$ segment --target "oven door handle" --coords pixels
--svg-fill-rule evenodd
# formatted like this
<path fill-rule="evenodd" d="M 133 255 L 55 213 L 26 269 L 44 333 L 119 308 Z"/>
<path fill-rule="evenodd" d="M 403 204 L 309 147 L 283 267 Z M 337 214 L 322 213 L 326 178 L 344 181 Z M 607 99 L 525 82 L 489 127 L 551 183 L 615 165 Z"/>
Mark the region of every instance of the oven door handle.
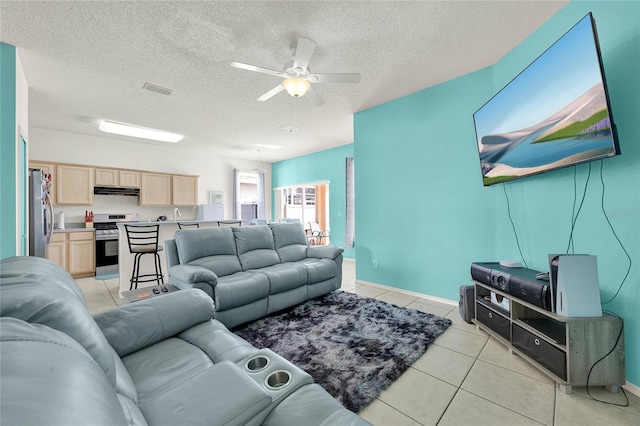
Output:
<path fill-rule="evenodd" d="M 108 235 L 103 235 L 105 236 L 100 235 L 96 235 L 96 241 L 118 241 L 118 236 Z"/>

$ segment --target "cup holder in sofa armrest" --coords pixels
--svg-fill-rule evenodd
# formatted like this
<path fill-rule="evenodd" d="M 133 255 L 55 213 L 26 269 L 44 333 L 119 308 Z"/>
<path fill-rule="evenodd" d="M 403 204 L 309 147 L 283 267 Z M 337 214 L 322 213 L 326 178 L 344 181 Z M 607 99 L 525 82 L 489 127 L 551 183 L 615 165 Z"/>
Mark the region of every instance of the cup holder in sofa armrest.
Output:
<path fill-rule="evenodd" d="M 256 373 L 262 371 L 269 366 L 271 360 L 267 357 L 262 355 L 258 355 L 249 359 L 245 364 L 244 367 L 245 370 L 250 373 Z"/>
<path fill-rule="evenodd" d="M 265 385 L 268 389 L 273 390 L 278 390 L 282 389 L 288 385 L 291 379 L 291 374 L 287 371 L 283 370 L 279 370 L 269 374 L 265 380 Z"/>

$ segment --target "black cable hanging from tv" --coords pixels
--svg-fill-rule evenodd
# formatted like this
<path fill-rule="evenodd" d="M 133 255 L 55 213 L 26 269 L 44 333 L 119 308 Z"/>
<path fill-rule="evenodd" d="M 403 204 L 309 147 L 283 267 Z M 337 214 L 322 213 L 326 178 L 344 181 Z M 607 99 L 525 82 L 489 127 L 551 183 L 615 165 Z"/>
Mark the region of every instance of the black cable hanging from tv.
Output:
<path fill-rule="evenodd" d="M 506 199 L 508 216 L 514 233 L 517 246 L 524 265 L 527 269 L 528 267 L 527 263 L 523 255 L 518 236 L 511 214 L 509 198 L 506 190 L 505 183 L 502 184 Z"/>
<path fill-rule="evenodd" d="M 591 174 L 591 163 L 588 163 L 589 166 L 587 178 L 584 187 L 582 198 L 578 209 L 574 216 L 572 211 L 572 216 L 571 227 L 568 245 L 566 250 L 566 254 L 569 254 L 569 250 L 573 245 L 573 235 L 576 223 L 584 202 Z M 575 184 L 576 186 L 575 175 L 576 170 L 574 166 L 574 211 L 575 209 L 575 201 L 576 189 Z"/>

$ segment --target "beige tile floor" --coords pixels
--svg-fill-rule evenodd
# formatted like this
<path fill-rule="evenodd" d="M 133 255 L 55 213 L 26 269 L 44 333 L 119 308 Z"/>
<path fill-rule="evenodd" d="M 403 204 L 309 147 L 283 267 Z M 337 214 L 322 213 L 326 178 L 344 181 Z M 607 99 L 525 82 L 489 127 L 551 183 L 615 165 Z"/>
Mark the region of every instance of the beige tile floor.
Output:
<path fill-rule="evenodd" d="M 346 260 L 343 269 L 343 290 L 374 298 L 398 305 L 420 310 L 451 319 L 453 325 L 435 341 L 421 358 L 395 382 L 358 414 L 377 426 L 428 425 L 623 425 L 640 425 L 640 397 L 627 393 L 630 403 L 629 407 L 618 407 L 597 402 L 588 397 L 585 388 L 575 387 L 573 394 L 565 394 L 556 389 L 552 381 L 515 354 L 510 354 L 506 348 L 472 325 L 465 323 L 460 317 L 457 306 L 402 293 L 391 289 L 355 283 L 355 263 Z M 85 294 L 87 307 L 91 313 L 97 313 L 127 302 L 118 296 L 118 280 L 105 281 L 86 278 L 76 280 Z M 623 394 L 610 394 L 602 388 L 589 389 L 595 397 L 618 403 L 624 402 Z"/>

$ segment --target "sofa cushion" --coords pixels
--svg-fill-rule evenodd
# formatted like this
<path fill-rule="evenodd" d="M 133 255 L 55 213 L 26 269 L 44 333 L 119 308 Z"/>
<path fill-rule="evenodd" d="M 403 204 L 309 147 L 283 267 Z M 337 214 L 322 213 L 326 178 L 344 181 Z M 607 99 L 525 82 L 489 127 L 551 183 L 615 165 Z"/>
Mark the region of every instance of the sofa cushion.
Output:
<path fill-rule="evenodd" d="M 308 258 L 300 262 L 298 262 L 306 267 L 308 284 L 312 284 L 327 280 L 336 277 L 338 272 L 336 262 L 329 259 Z"/>
<path fill-rule="evenodd" d="M 309 384 L 300 388 L 294 393 L 279 404 L 269 415 L 264 421 L 263 426 L 296 426 L 301 425 L 310 426 L 355 425 L 371 425 L 368 422 L 343 407 L 340 403 L 317 384 Z"/>
<path fill-rule="evenodd" d="M 210 358 L 200 349 L 178 338 L 169 338 L 125 357 L 122 360 L 137 388 L 139 404 L 154 398 L 157 394 L 165 392 L 177 383 L 197 374 L 204 368 L 213 364 Z"/>
<path fill-rule="evenodd" d="M 274 223 L 270 225 L 274 239 L 275 248 L 282 262 L 292 262 L 301 260 L 307 257 L 308 240 L 301 223 Z"/>
<path fill-rule="evenodd" d="M 172 386 L 158 391 L 153 398 L 141 401 L 140 408 L 150 425 L 216 425 L 225 426 L 254 424 L 259 426 L 266 415 L 266 410 L 270 405 L 272 400 L 267 391 L 254 381 L 235 364 L 227 361 L 200 369 L 197 375 L 182 377 L 174 382 Z"/>
<path fill-rule="evenodd" d="M 248 272 L 239 272 L 229 276 L 220 277 L 214 292 L 214 302 L 217 311 L 238 307 L 267 297 L 269 293 L 269 279 L 263 274 L 250 271 Z"/>
<path fill-rule="evenodd" d="M 43 325 L 31 324 L 15 318 L 3 317 L 0 322 L 0 369 L 2 373 L 0 399 L 0 424 L 7 425 L 126 425 L 126 420 L 112 383 L 107 378 L 104 372 L 82 345 L 66 334 Z"/>
<path fill-rule="evenodd" d="M 0 311 L 3 317 L 14 317 L 31 323 L 42 324 L 65 333 L 82 345 L 101 368 L 112 385 L 116 386 L 116 371 L 112 348 L 85 307 L 83 299 L 78 297 L 80 291 L 72 277 L 56 264 L 45 259 L 30 257 L 2 259 L 0 266 Z M 45 276 L 50 271 L 55 278 L 50 283 Z"/>
<path fill-rule="evenodd" d="M 236 248 L 243 271 L 262 268 L 274 265 L 281 261 L 275 249 L 273 237 L 271 229 L 268 225 L 255 225 L 257 226 L 237 227 L 232 228 L 236 243 Z"/>
<path fill-rule="evenodd" d="M 269 294 L 272 295 L 296 288 L 305 286 L 307 283 L 307 270 L 302 264 L 292 263 L 281 263 L 271 266 L 262 268 L 256 271 L 266 276 L 269 281 Z"/>
<path fill-rule="evenodd" d="M 232 229 L 227 227 L 209 227 L 211 228 L 187 229 L 177 230 L 174 237 L 179 259 L 181 264 L 193 264 L 199 266 L 203 266 L 211 270 L 219 276 L 228 275 L 242 270 L 237 255 L 236 246 Z"/>
<path fill-rule="evenodd" d="M 214 272 L 219 277 L 233 274 L 242 270 L 237 255 L 217 255 L 215 256 L 208 256 L 193 260 L 187 264 L 189 265 L 202 267 Z"/>

